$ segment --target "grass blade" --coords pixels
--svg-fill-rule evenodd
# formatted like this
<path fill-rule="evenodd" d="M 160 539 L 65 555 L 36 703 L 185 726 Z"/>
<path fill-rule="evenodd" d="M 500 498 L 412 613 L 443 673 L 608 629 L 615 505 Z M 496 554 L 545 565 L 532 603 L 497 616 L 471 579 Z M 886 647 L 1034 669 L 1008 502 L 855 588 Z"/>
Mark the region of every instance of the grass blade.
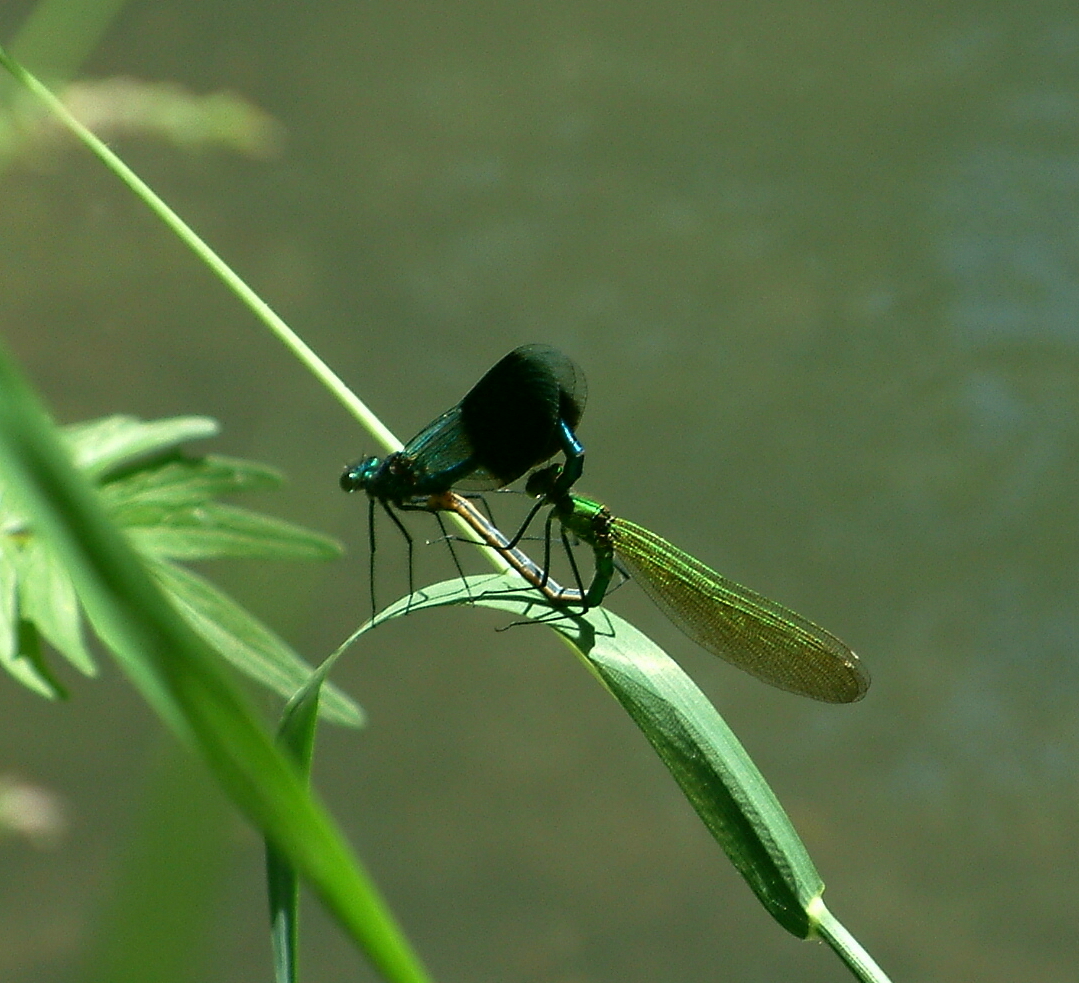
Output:
<path fill-rule="evenodd" d="M 271 940 L 276 983 L 293 983 L 297 978 L 298 954 L 299 883 L 296 871 L 285 855 L 268 839 L 266 845 L 267 881 L 271 920 Z M 278 744 L 288 756 L 294 760 L 302 775 L 309 777 L 314 748 L 320 701 L 325 688 L 326 676 L 340 653 L 340 649 L 320 666 L 290 700 L 283 712 L 277 735 Z"/>

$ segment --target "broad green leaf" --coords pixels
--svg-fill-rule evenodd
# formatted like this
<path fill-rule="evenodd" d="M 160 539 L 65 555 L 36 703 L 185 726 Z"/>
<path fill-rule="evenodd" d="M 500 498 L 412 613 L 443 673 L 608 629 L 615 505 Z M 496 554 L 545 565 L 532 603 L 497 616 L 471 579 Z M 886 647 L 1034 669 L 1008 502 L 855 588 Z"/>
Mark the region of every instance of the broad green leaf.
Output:
<path fill-rule="evenodd" d="M 290 647 L 243 608 L 208 581 L 189 570 L 164 562 L 153 564 L 151 569 L 158 582 L 178 606 L 188 623 L 219 652 L 242 672 L 286 698 L 290 697 L 311 677 L 312 669 L 296 655 Z M 331 685 L 323 695 L 323 713 L 328 721 L 354 727 L 363 725 L 363 711 L 345 694 Z"/>
<path fill-rule="evenodd" d="M 534 590 L 525 589 L 513 574 L 467 577 L 468 592 L 459 579 L 436 584 L 390 606 L 375 619 L 375 624 L 429 608 L 472 603 L 545 623 L 561 635 L 624 708 L 651 743 L 706 826 L 767 909 L 782 926 L 800 938 L 810 938 L 814 929 L 807 910 L 825 887 L 801 841 L 767 783 L 711 703 L 673 659 L 631 625 L 600 606 L 578 616 L 553 606 Z"/>
<path fill-rule="evenodd" d="M 85 646 L 82 633 L 80 605 L 68 570 L 49 548 L 36 539 L 26 543 L 18 553 L 19 589 L 18 609 L 21 618 L 32 621 L 45 639 L 85 675 L 94 676 L 97 672 L 96 666 Z"/>
<path fill-rule="evenodd" d="M 189 561 L 222 558 L 277 560 L 324 560 L 337 558 L 342 551 L 336 541 L 286 521 L 226 505 L 208 504 L 191 510 L 182 510 L 156 525 L 131 527 L 127 530 L 132 542 L 143 554 L 152 557 Z"/>
<path fill-rule="evenodd" d="M 76 467 L 89 476 L 98 476 L 134 461 L 167 451 L 189 441 L 211 437 L 218 433 L 219 427 L 215 420 L 205 417 L 181 417 L 152 421 L 142 421 L 131 416 L 118 415 L 64 427 L 64 437 L 71 449 Z"/>
<path fill-rule="evenodd" d="M 766 909 L 780 925 L 801 939 L 823 939 L 858 979 L 870 983 L 888 983 L 888 977 L 826 907 L 822 897 L 824 885 L 806 849 L 774 793 L 716 709 L 676 662 L 634 627 L 600 606 L 581 614 L 553 604 L 512 574 L 460 578 L 427 587 L 391 605 L 347 640 L 318 671 L 307 687 L 316 686 L 336 658 L 358 638 L 385 621 L 429 608 L 469 604 L 487 607 L 546 624 L 556 631 L 634 720 L 670 771 L 696 812 Z"/>

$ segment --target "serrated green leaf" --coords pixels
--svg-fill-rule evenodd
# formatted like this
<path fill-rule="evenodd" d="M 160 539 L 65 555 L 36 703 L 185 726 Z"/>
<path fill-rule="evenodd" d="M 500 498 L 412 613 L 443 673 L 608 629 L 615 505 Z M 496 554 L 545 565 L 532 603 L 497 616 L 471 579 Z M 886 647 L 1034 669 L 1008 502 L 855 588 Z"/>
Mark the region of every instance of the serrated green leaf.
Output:
<path fill-rule="evenodd" d="M 280 472 L 258 463 L 211 455 L 199 459 L 173 461 L 154 467 L 145 468 L 106 483 L 99 489 L 109 514 L 124 526 L 150 525 L 160 521 L 176 510 L 201 505 L 219 496 L 243 492 L 267 490 L 279 487 L 283 480 Z"/>
<path fill-rule="evenodd" d="M 94 676 L 98 671 L 83 641 L 80 605 L 70 576 L 66 567 L 36 539 L 27 543 L 18 555 L 17 563 L 19 576 L 18 593 L 18 609 L 22 618 L 32 622 L 45 639 L 85 675 Z"/>
<path fill-rule="evenodd" d="M 206 418 L 188 417 L 146 422 L 127 416 L 116 416 L 67 427 L 65 439 L 86 471 L 98 480 L 97 491 L 111 518 L 129 531 L 129 539 L 152 561 L 245 558 L 264 560 L 323 560 L 340 556 L 341 548 L 335 541 L 282 520 L 212 501 L 216 496 L 277 487 L 283 481 L 279 472 L 261 464 L 220 456 L 186 459 L 175 451 L 179 441 L 215 434 L 217 423 Z M 209 583 L 202 582 L 198 622 L 204 635 L 222 644 L 232 662 L 264 683 L 283 666 L 289 670 L 272 685 L 283 695 L 290 696 L 311 670 L 282 642 L 221 594 L 210 603 Z M 25 558 L 26 570 L 34 578 L 21 589 L 29 591 L 30 606 L 23 605 L 22 637 L 31 638 L 36 620 L 43 635 L 85 671 L 90 662 L 80 638 L 77 609 L 72 609 L 70 583 L 53 594 L 43 580 L 49 569 L 32 549 Z M 37 646 L 15 647 L 5 666 L 38 692 L 60 693 Z M 33 545 L 36 537 L 22 516 L 12 511 L 0 483 L 0 534 Z M 327 713 L 337 722 L 356 724 L 359 710 L 338 692 L 326 704 Z M 212 617 L 226 619 L 211 630 Z M 189 615 L 198 607 L 189 596 Z"/>
<path fill-rule="evenodd" d="M 811 937 L 815 925 L 808 912 L 825 887 L 789 818 L 740 743 L 705 696 L 674 660 L 634 627 L 600 606 L 578 616 L 552 604 L 513 575 L 466 577 L 467 589 L 460 579 L 435 584 L 393 604 L 357 632 L 353 639 L 387 620 L 433 607 L 473 604 L 510 612 L 518 617 L 541 621 L 560 634 L 629 714 L 657 752 L 704 823 L 768 911 L 786 929 L 800 938 Z"/>
<path fill-rule="evenodd" d="M 48 671 L 41 658 L 39 646 L 33 645 L 23 629 L 26 624 L 19 618 L 18 601 L 18 560 L 16 548 L 8 541 L 8 537 L 0 533 L 0 665 L 18 681 L 46 698 L 57 699 L 65 694 Z"/>
<path fill-rule="evenodd" d="M 207 580 L 188 570 L 168 563 L 160 562 L 151 567 L 156 579 L 174 601 L 190 625 L 212 646 L 242 672 L 286 698 L 291 697 L 310 677 L 312 670 L 287 644 L 243 608 Z M 334 687 L 327 687 L 322 703 L 323 716 L 330 722 L 356 727 L 363 725 L 363 712 L 346 694 Z"/>
<path fill-rule="evenodd" d="M 340 544 L 330 538 L 285 521 L 231 506 L 208 504 L 195 509 L 180 511 L 158 525 L 130 527 L 126 530 L 131 540 L 143 555 L 153 558 L 190 561 L 223 558 L 236 558 L 274 560 L 325 560 L 337 558 L 343 552 Z"/>
<path fill-rule="evenodd" d="M 164 452 L 188 441 L 211 437 L 219 433 L 219 426 L 213 418 L 192 416 L 171 418 L 147 422 L 131 416 L 116 415 L 96 420 L 74 424 L 63 428 L 64 437 L 71 450 L 76 467 L 91 477 L 99 476 L 141 458 Z"/>
<path fill-rule="evenodd" d="M 17 604 L 17 590 L 18 576 L 16 563 L 17 559 L 14 548 L 9 544 L 7 536 L 0 533 L 0 661 L 6 662 L 14 656 L 18 649 L 17 632 L 18 627 Z"/>
<path fill-rule="evenodd" d="M 45 658 L 39 632 L 33 623 L 25 619 L 20 619 L 18 625 L 18 648 L 13 667 L 13 675 L 25 683 L 31 688 L 50 699 L 67 699 L 67 692 L 56 677 Z"/>

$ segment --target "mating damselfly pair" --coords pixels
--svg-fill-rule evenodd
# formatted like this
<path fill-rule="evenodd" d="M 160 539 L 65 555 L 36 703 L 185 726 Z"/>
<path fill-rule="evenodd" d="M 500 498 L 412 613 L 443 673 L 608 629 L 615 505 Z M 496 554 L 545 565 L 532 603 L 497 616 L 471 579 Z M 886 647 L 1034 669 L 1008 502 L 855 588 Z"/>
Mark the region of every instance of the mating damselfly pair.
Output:
<path fill-rule="evenodd" d="M 533 344 L 517 347 L 492 367 L 458 404 L 434 419 L 400 450 L 383 458 L 367 457 L 346 468 L 339 481 L 346 492 L 364 490 L 369 498 L 371 602 L 374 610 L 374 510 L 377 501 L 404 535 L 409 549 L 409 587 L 412 592 L 412 538 L 394 511 L 454 511 L 534 589 L 568 611 L 582 611 L 603 603 L 619 560 L 674 624 L 700 646 L 777 688 L 827 702 L 848 703 L 864 697 L 871 680 L 856 654 L 835 636 L 781 604 L 728 579 L 649 530 L 612 514 L 605 506 L 571 491 L 583 472 L 584 450 L 576 434 L 587 396 L 583 371 L 555 347 Z M 532 470 L 525 489 L 538 499 L 517 534 L 507 538 L 484 514 L 454 493 L 455 489 L 481 491 L 506 487 Z M 552 530 L 556 521 L 578 584 L 576 589 L 560 587 L 550 577 Z M 542 564 L 535 563 L 518 546 L 534 516 L 547 506 Z M 593 553 L 594 573 L 587 589 L 581 581 L 571 549 L 571 538 L 585 543 Z M 565 462 L 535 470 L 561 451 Z"/>

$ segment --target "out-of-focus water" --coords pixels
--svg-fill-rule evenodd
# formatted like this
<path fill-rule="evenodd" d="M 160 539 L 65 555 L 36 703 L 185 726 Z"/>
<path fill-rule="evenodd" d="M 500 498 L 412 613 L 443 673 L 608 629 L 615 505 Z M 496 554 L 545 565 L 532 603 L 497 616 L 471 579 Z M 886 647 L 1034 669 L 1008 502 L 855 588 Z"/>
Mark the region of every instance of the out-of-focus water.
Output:
<path fill-rule="evenodd" d="M 897 980 L 1073 981 L 1077 944 L 1079 727 L 1079 13 L 1065 4 L 613 4 L 233 3 L 131 4 L 87 65 L 85 76 L 177 80 L 198 93 L 230 88 L 270 112 L 288 132 L 281 156 L 264 162 L 122 138 L 114 144 L 405 438 L 450 405 L 506 350 L 530 340 L 562 346 L 589 375 L 584 492 L 827 626 L 862 654 L 875 683 L 856 707 L 818 706 L 765 688 L 695 649 L 629 584 L 610 604 L 670 648 L 719 705 L 788 808 L 828 884 L 828 904 Z M 836 980 L 845 972 L 825 949 L 794 942 L 762 913 L 631 725 L 545 631 L 494 632 L 494 616 L 456 610 L 413 617 L 368 640 L 338 674 L 372 716 L 364 734 L 326 733 L 316 778 L 440 981 Z M 226 568 L 220 578 L 316 661 L 367 615 L 365 507 L 337 490 L 338 470 L 374 444 L 92 159 L 72 149 L 37 156 L 0 174 L 0 331 L 64 421 L 112 413 L 216 415 L 226 428 L 216 448 L 284 467 L 292 483 L 263 506 L 348 540 L 350 556 L 332 570 Z M 74 980 L 132 827 L 157 727 L 110 668 L 101 683 L 72 679 L 72 703 L 54 707 L 3 684 L 0 765 L 65 796 L 73 825 L 66 846 L 49 854 L 0 843 L 0 976 L 15 981 Z M 268 976 L 257 842 L 241 833 L 204 979 L 236 981 Z M 312 980 L 373 978 L 317 912 L 304 962 Z M 404 568 L 387 528 L 379 568 L 386 599 L 404 589 Z M 441 551 L 422 551 L 420 576 L 451 576 Z M 0 12 L 5 41 L 19 20 Z"/>

